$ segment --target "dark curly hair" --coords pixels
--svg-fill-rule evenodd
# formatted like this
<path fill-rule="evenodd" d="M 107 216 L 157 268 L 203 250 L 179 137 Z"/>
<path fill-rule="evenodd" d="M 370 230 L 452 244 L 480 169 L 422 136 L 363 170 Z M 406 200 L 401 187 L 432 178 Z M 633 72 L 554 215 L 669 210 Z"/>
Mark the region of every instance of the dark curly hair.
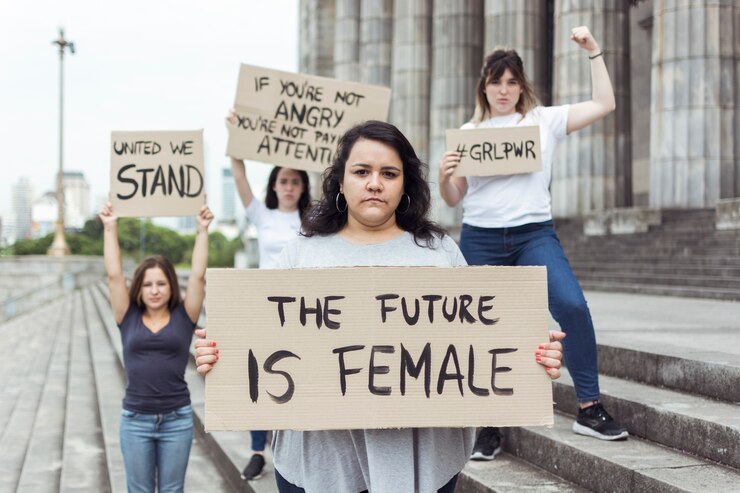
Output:
<path fill-rule="evenodd" d="M 371 120 L 352 127 L 340 139 L 332 166 L 325 170 L 322 177 L 323 198 L 314 202 L 302 221 L 302 234 L 306 236 L 335 234 L 345 227 L 348 219 L 348 213 L 346 209 L 342 212 L 337 209 L 336 202 L 344 176 L 346 162 L 355 143 L 362 139 L 377 141 L 392 147 L 399 155 L 403 164 L 404 192 L 411 198 L 408 209 L 396 210 L 396 223 L 402 229 L 412 234 L 417 245 L 432 248 L 435 237 L 440 238 L 447 233 L 444 229 L 429 219 L 431 204 L 431 196 L 429 187 L 425 178 L 427 167 L 417 156 L 411 144 L 395 126 L 386 122 Z M 401 208 L 408 202 L 401 199 Z"/>
<path fill-rule="evenodd" d="M 272 170 L 269 176 L 264 205 L 269 209 L 276 209 L 279 207 L 277 194 L 274 190 L 278 175 L 282 167 L 276 165 Z M 309 177 L 306 171 L 294 169 L 292 169 L 300 175 L 303 186 L 303 191 L 298 201 L 297 206 L 300 218 L 302 217 L 309 206 L 311 201 L 310 194 Z"/>

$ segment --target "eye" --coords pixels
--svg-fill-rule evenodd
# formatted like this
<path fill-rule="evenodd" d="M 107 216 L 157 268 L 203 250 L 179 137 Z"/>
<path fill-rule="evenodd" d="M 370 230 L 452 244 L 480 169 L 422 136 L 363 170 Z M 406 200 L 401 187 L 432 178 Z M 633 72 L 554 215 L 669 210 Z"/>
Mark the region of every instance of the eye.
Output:
<path fill-rule="evenodd" d="M 385 176 L 389 178 L 395 178 L 400 174 L 396 171 L 391 170 L 387 170 L 383 172 L 384 176 Z"/>
<path fill-rule="evenodd" d="M 360 176 L 365 175 L 369 172 L 368 171 L 362 168 L 358 168 L 353 171 L 353 174 L 360 175 Z"/>

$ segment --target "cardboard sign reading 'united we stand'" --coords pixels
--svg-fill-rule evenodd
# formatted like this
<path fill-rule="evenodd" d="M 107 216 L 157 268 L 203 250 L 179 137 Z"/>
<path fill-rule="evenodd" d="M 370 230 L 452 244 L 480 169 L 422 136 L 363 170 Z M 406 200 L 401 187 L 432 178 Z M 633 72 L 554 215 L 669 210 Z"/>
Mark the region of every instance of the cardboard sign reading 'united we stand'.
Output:
<path fill-rule="evenodd" d="M 110 198 L 115 214 L 120 217 L 182 216 L 196 215 L 205 201 L 203 138 L 202 130 L 190 131 L 113 131 L 111 138 Z"/>
<path fill-rule="evenodd" d="M 454 176 L 482 176 L 505 175 L 528 173 L 542 170 L 539 126 L 523 126 L 517 127 L 474 129 L 450 129 L 446 131 L 446 150 L 455 151 L 461 155 L 460 163 L 455 171 Z"/>
<path fill-rule="evenodd" d="M 240 159 L 246 159 L 311 171 L 322 171 L 331 164 L 339 138 L 353 125 L 366 120 L 387 120 L 390 101 L 390 88 L 368 85 L 315 76 L 285 72 L 248 65 L 241 65 L 234 107 L 238 121 L 229 131 L 227 155 Z"/>
<path fill-rule="evenodd" d="M 269 429 L 317 430 L 367 428 L 551 425 L 553 420 L 551 379 L 535 360 L 534 352 L 548 337 L 546 267 L 483 267 L 451 268 L 417 267 L 371 267 L 323 269 L 270 270 L 208 269 L 207 326 L 209 339 L 217 341 L 220 359 L 206 378 L 205 426 L 207 431 Z"/>

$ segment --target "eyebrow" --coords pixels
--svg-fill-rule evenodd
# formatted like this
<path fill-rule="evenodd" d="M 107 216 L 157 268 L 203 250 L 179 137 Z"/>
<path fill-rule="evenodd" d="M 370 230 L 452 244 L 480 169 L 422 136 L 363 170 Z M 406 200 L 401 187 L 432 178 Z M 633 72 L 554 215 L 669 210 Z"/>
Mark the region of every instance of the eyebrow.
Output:
<path fill-rule="evenodd" d="M 389 164 L 381 167 L 381 170 L 393 170 L 400 171 L 401 167 L 398 166 L 393 164 Z M 373 167 L 369 164 L 365 163 L 355 163 L 350 165 L 350 167 L 372 168 L 370 167 Z"/>

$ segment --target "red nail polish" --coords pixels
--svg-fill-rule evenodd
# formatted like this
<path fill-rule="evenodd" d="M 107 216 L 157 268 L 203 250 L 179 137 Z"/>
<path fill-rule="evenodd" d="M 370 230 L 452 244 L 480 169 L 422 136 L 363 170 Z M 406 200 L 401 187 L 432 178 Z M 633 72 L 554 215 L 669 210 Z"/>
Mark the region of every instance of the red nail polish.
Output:
<path fill-rule="evenodd" d="M 550 367 L 546 367 L 546 371 L 549 372 L 551 371 L 551 368 Z"/>
<path fill-rule="evenodd" d="M 538 346 L 538 349 L 545 349 L 545 346 L 541 344 L 541 345 Z"/>
<path fill-rule="evenodd" d="M 217 356 L 216 354 L 216 360 L 220 359 L 219 358 L 218 354 Z"/>
<path fill-rule="evenodd" d="M 541 356 L 542 352 L 541 354 L 541 351 L 536 351 L 535 354 L 537 356 Z"/>
<path fill-rule="evenodd" d="M 536 357 L 536 361 L 539 362 L 541 361 L 541 357 L 537 356 L 539 357 Z"/>
<path fill-rule="evenodd" d="M 216 346 L 216 342 L 215 341 L 211 341 L 211 345 L 212 347 Z"/>

